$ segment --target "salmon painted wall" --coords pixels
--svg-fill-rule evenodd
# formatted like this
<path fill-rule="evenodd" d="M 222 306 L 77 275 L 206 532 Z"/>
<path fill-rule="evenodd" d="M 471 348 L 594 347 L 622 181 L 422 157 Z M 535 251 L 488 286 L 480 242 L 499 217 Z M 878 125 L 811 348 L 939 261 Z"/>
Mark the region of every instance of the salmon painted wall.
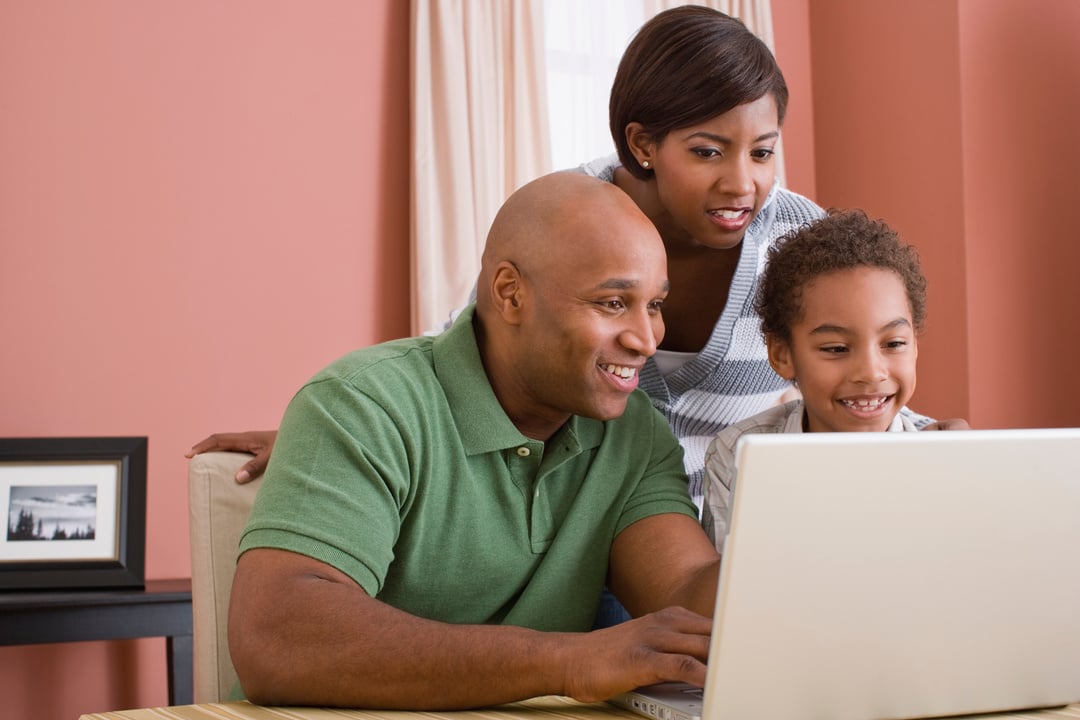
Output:
<path fill-rule="evenodd" d="M 771 0 L 775 54 L 788 86 L 789 98 L 787 113 L 782 130 L 782 138 L 787 188 L 812 199 L 816 199 L 815 148 L 809 19 L 809 0 Z"/>
<path fill-rule="evenodd" d="M 966 262 L 970 326 L 969 353 L 972 416 L 987 426 L 1080 426 L 1080 374 L 1076 369 L 1080 348 L 1080 286 L 1075 277 L 1080 264 L 1080 224 L 1076 215 L 1080 142 L 1075 126 L 1080 110 L 1080 4 L 1073 0 L 963 0 L 959 5 L 963 117 Z"/>
<path fill-rule="evenodd" d="M 872 216 L 884 218 L 904 239 L 918 247 L 929 286 L 927 331 L 920 341 L 918 388 L 911 404 L 917 410 L 938 417 L 969 417 L 967 326 L 965 294 L 963 186 L 958 33 L 955 3 L 927 0 L 898 3 L 815 0 L 809 5 L 818 203 L 826 207 L 862 207 Z"/>
<path fill-rule="evenodd" d="M 900 3 L 815 0 L 809 5 L 818 201 L 824 205 L 859 206 L 888 221 L 919 248 L 930 284 L 928 330 L 920 345 L 919 387 L 911 406 L 937 417 L 964 416 L 976 427 L 1080 426 L 1080 379 L 1074 369 L 1080 340 L 1072 330 L 1080 319 L 1080 286 L 1070 277 L 1080 258 L 1076 222 L 1071 213 L 1080 140 L 1070 126 L 1080 105 L 1080 7 L 1072 0 L 1047 0 L 1034 5 L 1024 0 L 917 0 Z"/>
<path fill-rule="evenodd" d="M 124 0 L 7 0 L 0 10 L 0 436 L 145 435 L 149 437 L 147 577 L 189 577 L 185 449 L 211 431 L 275 427 L 292 392 L 316 370 L 349 349 L 408 333 L 408 4 L 392 0 L 322 0 L 316 3 L 245 0 L 141 3 Z M 164 639 L 0 648 L 0 716 L 17 720 L 71 720 L 81 713 L 166 703 Z"/>

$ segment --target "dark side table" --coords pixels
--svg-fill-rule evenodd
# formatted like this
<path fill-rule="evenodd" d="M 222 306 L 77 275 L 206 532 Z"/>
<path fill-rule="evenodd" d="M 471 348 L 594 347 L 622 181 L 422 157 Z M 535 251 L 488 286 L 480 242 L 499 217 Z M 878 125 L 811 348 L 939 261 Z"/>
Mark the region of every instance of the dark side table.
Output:
<path fill-rule="evenodd" d="M 193 703 L 193 663 L 191 585 L 189 579 L 147 581 L 144 589 L 65 590 L 0 592 L 0 646 L 155 637 L 165 637 L 168 669 L 168 705 L 184 705 Z"/>

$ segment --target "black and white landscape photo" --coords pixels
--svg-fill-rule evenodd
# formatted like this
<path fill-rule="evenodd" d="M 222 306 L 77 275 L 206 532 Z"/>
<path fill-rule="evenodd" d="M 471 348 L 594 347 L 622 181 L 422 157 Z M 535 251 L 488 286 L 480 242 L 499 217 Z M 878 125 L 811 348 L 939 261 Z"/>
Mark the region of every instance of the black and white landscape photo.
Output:
<path fill-rule="evenodd" d="M 7 537 L 8 541 L 94 540 L 96 528 L 98 489 L 96 485 L 12 485 L 10 489 Z"/>

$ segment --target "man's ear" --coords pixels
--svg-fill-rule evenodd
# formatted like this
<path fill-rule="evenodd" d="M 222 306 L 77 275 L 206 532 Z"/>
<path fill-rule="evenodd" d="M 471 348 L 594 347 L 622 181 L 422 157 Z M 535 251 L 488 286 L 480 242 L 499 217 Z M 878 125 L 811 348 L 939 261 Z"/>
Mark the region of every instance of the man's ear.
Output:
<path fill-rule="evenodd" d="M 770 365 L 779 376 L 789 381 L 796 381 L 796 374 L 791 349 L 788 342 L 773 335 L 767 333 L 765 340 L 768 352 L 768 357 Z"/>
<path fill-rule="evenodd" d="M 639 165 L 647 169 L 651 168 L 656 148 L 656 144 L 651 136 L 639 122 L 632 122 L 626 125 L 624 132 L 627 143 Z"/>
<path fill-rule="evenodd" d="M 522 311 L 522 296 L 524 292 L 524 285 L 523 278 L 519 270 L 512 262 L 502 261 L 495 268 L 490 289 L 493 306 L 498 314 L 508 323 L 513 325 L 520 324 Z"/>

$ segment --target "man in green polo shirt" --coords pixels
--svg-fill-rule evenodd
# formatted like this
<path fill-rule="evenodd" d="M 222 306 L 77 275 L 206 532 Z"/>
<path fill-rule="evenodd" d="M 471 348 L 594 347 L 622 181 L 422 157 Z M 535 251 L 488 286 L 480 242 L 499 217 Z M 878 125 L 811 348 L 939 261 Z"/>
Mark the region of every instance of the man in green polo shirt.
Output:
<path fill-rule="evenodd" d="M 679 443 L 637 385 L 638 372 L 664 335 L 660 309 L 668 289 L 664 248 L 652 222 L 616 186 L 575 173 L 557 173 L 532 182 L 510 197 L 492 224 L 483 258 L 477 301 L 443 335 L 393 341 L 349 354 L 320 373 L 296 394 L 286 412 L 263 486 L 241 541 L 229 620 L 230 649 L 246 696 L 257 703 L 444 709 L 483 706 L 551 693 L 598 701 L 640 685 L 672 679 L 702 684 L 720 559 L 698 523 L 687 489 Z M 589 632 L 605 582 L 636 619 L 612 628 Z"/>

